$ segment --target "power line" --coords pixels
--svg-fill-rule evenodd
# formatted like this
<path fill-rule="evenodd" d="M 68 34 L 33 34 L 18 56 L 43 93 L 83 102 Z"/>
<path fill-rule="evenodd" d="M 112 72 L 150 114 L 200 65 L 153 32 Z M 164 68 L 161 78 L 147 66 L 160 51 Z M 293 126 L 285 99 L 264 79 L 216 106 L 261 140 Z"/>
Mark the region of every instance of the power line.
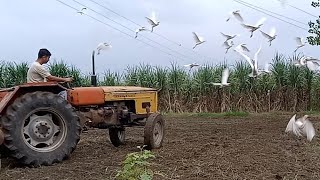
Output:
<path fill-rule="evenodd" d="M 111 12 L 123 18 L 136 25 L 140 27 L 142 27 L 142 25 L 122 15 L 118 13 L 110 8 L 107 7 L 93 0 L 88 0 L 91 2 Z M 158 33 L 154 32 L 152 33 L 154 34 L 164 39 L 165 39 L 170 42 L 189 51 L 190 50 L 194 53 L 195 53 L 209 59 L 210 59 L 212 58 L 203 55 L 197 52 L 192 49 L 187 48 L 183 46 L 181 45 L 183 44 L 174 41 Z"/>
<path fill-rule="evenodd" d="M 99 6 L 104 8 L 123 18 L 138 26 L 142 27 L 143 26 L 138 23 L 134 21 L 133 21 L 126 17 L 120 14 L 105 6 L 93 0 L 88 0 L 96 4 L 96 5 L 100 5 Z M 155 34 L 173 43 L 179 45 L 177 46 L 181 46 L 181 44 L 171 40 L 167 38 L 166 37 L 159 34 L 155 32 L 152 32 Z"/>
<path fill-rule="evenodd" d="M 250 6 L 250 3 L 245 3 L 238 0 L 232 0 L 234 1 L 245 6 L 260 12 L 264 14 L 268 15 L 279 20 L 289 24 L 298 28 L 308 31 L 308 29 L 302 27 L 287 21 L 277 17 L 271 14 L 265 12 L 254 7 Z"/>
<path fill-rule="evenodd" d="M 313 17 L 318 18 L 318 16 L 312 14 L 304 10 L 292 5 L 288 4 L 289 6 L 295 9 L 305 13 Z"/>
<path fill-rule="evenodd" d="M 134 38 L 131 35 L 116 28 L 102 21 L 87 14 L 83 14 L 105 25 L 110 27 L 111 28 L 120 32 L 132 38 Z M 139 39 L 134 39 L 141 42 L 147 45 L 156 49 L 161 52 L 171 56 L 175 57 L 175 56 L 165 51 L 161 50 L 158 48 L 154 46 Z M 66 6 L 78 12 L 79 12 L 79 10 L 65 3 L 60 0 L 55 0 Z M 177 59 L 181 59 L 182 58 L 176 57 Z"/>
<path fill-rule="evenodd" d="M 98 12 L 91 8 L 87 6 L 82 3 L 81 3 L 76 0 L 71 0 L 78 4 L 98 14 L 115 23 L 132 32 L 136 32 L 135 31 L 120 23 L 108 17 L 103 14 Z M 193 59 L 191 58 L 190 58 L 179 52 L 167 47 L 168 46 L 163 45 L 160 43 L 142 35 L 139 35 L 161 46 L 169 50 L 169 51 L 176 52 L 174 53 L 178 54 L 183 57 L 189 59 Z"/>
<path fill-rule="evenodd" d="M 307 23 L 299 21 L 295 19 L 282 15 L 271 11 L 255 5 L 249 3 L 241 0 L 237 0 L 243 3 L 245 3 L 254 7 L 270 13 L 272 13 L 278 16 L 283 17 L 296 22 L 304 25 L 307 25 Z"/>

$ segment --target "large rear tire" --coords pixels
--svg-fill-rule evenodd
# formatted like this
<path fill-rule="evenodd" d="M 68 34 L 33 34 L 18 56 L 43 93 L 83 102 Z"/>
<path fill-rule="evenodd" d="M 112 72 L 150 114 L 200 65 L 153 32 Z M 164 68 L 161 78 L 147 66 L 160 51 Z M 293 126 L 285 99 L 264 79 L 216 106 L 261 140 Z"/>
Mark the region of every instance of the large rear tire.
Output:
<path fill-rule="evenodd" d="M 165 133 L 165 122 L 161 114 L 155 113 L 153 114 L 152 114 L 147 118 L 146 123 L 144 129 L 144 145 L 146 145 L 146 149 L 150 149 L 149 150 L 153 149 L 157 149 L 161 147 L 162 147 L 163 142 Z"/>
<path fill-rule="evenodd" d="M 9 151 L 11 156 L 15 158 L 22 164 L 37 167 L 41 165 L 51 165 L 54 163 L 58 163 L 68 158 L 75 149 L 77 144 L 80 139 L 81 128 L 79 118 L 76 114 L 72 106 L 64 99 L 60 96 L 49 92 L 35 92 L 31 93 L 28 93 L 16 99 L 7 109 L 5 116 L 2 117 L 1 122 L 4 130 L 5 138 L 4 144 Z"/>

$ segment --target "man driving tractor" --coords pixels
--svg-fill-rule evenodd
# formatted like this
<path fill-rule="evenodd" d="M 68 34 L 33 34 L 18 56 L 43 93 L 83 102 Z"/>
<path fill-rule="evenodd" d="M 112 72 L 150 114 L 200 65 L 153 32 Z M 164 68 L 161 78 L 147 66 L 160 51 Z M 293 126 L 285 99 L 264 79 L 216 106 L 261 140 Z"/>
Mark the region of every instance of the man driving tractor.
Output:
<path fill-rule="evenodd" d="M 70 78 L 63 78 L 51 75 L 49 71 L 44 68 L 43 64 L 45 64 L 49 61 L 51 54 L 47 49 L 40 49 L 38 53 L 38 58 L 31 66 L 28 71 L 27 76 L 27 83 L 31 83 L 42 82 L 51 81 L 66 82 L 70 82 L 74 79 Z"/>

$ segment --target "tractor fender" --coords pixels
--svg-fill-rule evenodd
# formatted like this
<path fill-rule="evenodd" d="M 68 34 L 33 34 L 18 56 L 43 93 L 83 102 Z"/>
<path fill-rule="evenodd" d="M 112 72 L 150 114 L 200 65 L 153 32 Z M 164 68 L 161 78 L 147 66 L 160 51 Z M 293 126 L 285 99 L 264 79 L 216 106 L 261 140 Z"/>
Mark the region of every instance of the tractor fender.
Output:
<path fill-rule="evenodd" d="M 40 83 L 27 83 L 10 88 L 0 90 L 0 100 L 1 98 L 0 105 L 0 115 L 3 115 L 5 112 L 8 106 L 17 98 L 24 94 L 37 91 L 44 91 L 51 92 L 57 94 L 62 91 L 67 90 L 67 88 L 63 87 L 63 86 L 56 82 L 42 82 Z"/>

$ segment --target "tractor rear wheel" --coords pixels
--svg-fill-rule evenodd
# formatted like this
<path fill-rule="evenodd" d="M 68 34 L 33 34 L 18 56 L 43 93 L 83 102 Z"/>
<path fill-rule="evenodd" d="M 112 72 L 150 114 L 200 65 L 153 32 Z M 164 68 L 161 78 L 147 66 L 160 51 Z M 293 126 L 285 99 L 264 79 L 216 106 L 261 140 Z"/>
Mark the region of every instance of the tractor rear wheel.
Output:
<path fill-rule="evenodd" d="M 124 145 L 125 143 L 125 130 L 124 128 L 120 128 L 112 127 L 113 128 L 109 128 L 109 135 L 111 143 L 116 147 L 121 146 L 119 145 Z"/>
<path fill-rule="evenodd" d="M 35 92 L 25 94 L 15 100 L 8 108 L 5 116 L 3 116 L 1 120 L 5 136 L 5 140 L 4 144 L 10 152 L 10 155 L 17 159 L 21 164 L 37 167 L 41 165 L 51 165 L 60 162 L 69 157 L 71 153 L 75 150 L 77 144 L 80 139 L 81 126 L 80 125 L 79 118 L 76 114 L 72 106 L 64 99 L 59 95 L 48 92 Z"/>
<path fill-rule="evenodd" d="M 165 122 L 161 114 L 155 113 L 153 114 L 152 114 L 147 118 L 146 123 L 144 129 L 144 144 L 146 145 L 146 149 L 150 149 L 149 150 L 153 149 L 157 149 L 161 147 L 163 142 L 165 131 Z"/>

